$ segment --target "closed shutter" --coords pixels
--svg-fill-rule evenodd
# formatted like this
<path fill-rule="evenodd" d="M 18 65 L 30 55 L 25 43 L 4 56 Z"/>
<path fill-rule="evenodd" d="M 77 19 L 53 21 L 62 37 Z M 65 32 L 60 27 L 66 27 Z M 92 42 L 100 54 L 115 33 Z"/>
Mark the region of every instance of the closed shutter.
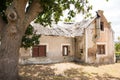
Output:
<path fill-rule="evenodd" d="M 33 56 L 34 57 L 38 57 L 39 54 L 37 53 L 39 53 L 38 48 L 38 46 L 34 46 L 33 49 L 32 57 Z"/>
<path fill-rule="evenodd" d="M 42 45 L 40 46 L 39 47 L 39 55 L 40 57 L 45 56 L 46 56 L 46 45 Z"/>
<path fill-rule="evenodd" d="M 41 57 L 46 56 L 46 45 L 42 45 L 38 46 L 34 46 L 33 49 L 32 56 L 35 57 Z"/>

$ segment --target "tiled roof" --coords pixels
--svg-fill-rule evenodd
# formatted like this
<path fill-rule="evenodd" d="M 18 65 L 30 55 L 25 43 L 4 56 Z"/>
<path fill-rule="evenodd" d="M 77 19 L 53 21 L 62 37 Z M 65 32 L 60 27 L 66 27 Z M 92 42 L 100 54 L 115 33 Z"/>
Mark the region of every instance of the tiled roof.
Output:
<path fill-rule="evenodd" d="M 61 36 L 70 37 L 78 36 L 82 36 L 84 32 L 84 28 L 87 28 L 88 26 L 95 18 L 88 20 L 83 20 L 80 22 L 73 24 L 75 23 L 70 24 L 66 23 L 68 24 L 64 23 L 66 24 L 61 24 L 60 26 L 56 24 L 52 24 L 52 27 L 46 26 L 48 27 L 43 27 L 42 25 L 35 23 L 32 22 L 31 24 L 34 28 L 36 32 L 36 34 L 47 35 Z"/>

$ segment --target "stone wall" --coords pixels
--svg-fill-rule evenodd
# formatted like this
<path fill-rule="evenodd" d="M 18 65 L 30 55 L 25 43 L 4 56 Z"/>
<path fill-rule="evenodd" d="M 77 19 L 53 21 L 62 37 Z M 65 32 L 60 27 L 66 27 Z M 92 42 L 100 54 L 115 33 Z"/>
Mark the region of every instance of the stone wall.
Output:
<path fill-rule="evenodd" d="M 103 11 L 98 11 L 98 13 L 99 13 L 101 17 L 100 16 L 100 21 L 104 23 L 104 31 L 103 31 L 99 29 L 100 30 L 100 34 L 98 38 L 96 40 L 94 37 L 95 34 L 96 36 L 95 32 L 96 34 L 95 29 L 95 21 L 93 21 L 91 25 L 88 25 L 90 26 L 86 29 L 87 31 L 87 40 L 88 46 L 87 44 L 88 54 L 87 63 L 113 63 L 115 62 L 114 57 L 115 59 L 114 54 L 115 56 L 114 51 L 114 43 L 113 36 L 113 32 L 110 25 L 107 21 L 103 14 Z M 105 54 L 98 54 L 97 51 L 97 45 L 105 45 Z"/>
<path fill-rule="evenodd" d="M 32 48 L 30 48 L 27 50 L 21 49 L 20 52 L 20 57 L 21 55 L 20 59 L 20 63 L 25 63 L 23 64 L 30 63 L 28 64 L 33 63 L 51 63 L 60 62 L 69 61 L 73 61 L 74 54 L 75 50 L 74 47 L 75 49 L 74 44 L 75 46 L 74 42 L 74 38 L 67 37 L 55 36 L 41 36 L 40 40 L 40 44 L 38 45 L 45 45 L 47 46 L 46 53 L 46 57 L 32 57 Z M 62 47 L 63 45 L 67 45 L 71 48 L 69 48 L 69 52 L 68 56 L 63 56 L 62 51 Z"/>

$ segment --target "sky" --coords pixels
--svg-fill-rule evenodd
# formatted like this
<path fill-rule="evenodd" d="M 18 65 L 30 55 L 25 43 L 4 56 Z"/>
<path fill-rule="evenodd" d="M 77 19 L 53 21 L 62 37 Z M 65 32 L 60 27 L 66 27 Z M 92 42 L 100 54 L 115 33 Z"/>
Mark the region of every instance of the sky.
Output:
<path fill-rule="evenodd" d="M 120 0 L 109 0 L 107 3 L 106 0 L 89 0 L 90 4 L 94 5 L 93 6 L 92 12 L 94 16 L 97 10 L 103 10 L 104 12 L 104 14 L 106 18 L 108 21 L 108 22 L 112 22 L 111 23 L 112 28 L 115 33 L 114 34 L 114 41 L 117 41 L 118 36 L 120 36 Z M 76 19 L 79 20 L 77 18 L 80 18 L 77 16 Z"/>

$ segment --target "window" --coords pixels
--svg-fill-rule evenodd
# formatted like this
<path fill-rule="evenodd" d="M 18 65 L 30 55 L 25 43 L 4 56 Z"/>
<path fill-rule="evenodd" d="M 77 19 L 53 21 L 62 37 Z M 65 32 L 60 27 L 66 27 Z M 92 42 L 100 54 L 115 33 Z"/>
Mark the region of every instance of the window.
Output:
<path fill-rule="evenodd" d="M 105 45 L 97 45 L 97 48 L 98 54 L 105 54 Z"/>
<path fill-rule="evenodd" d="M 80 49 L 80 53 L 83 53 L 83 49 Z"/>
<path fill-rule="evenodd" d="M 62 50 L 63 54 L 63 56 L 67 56 L 69 52 L 69 46 L 68 45 L 64 45 L 62 48 L 63 52 Z"/>
<path fill-rule="evenodd" d="M 35 57 L 42 57 L 46 56 L 46 45 L 42 45 L 38 46 L 34 46 L 33 49 L 32 56 Z"/>
<path fill-rule="evenodd" d="M 101 31 L 104 31 L 104 23 L 102 22 L 100 22 L 100 27 Z"/>

